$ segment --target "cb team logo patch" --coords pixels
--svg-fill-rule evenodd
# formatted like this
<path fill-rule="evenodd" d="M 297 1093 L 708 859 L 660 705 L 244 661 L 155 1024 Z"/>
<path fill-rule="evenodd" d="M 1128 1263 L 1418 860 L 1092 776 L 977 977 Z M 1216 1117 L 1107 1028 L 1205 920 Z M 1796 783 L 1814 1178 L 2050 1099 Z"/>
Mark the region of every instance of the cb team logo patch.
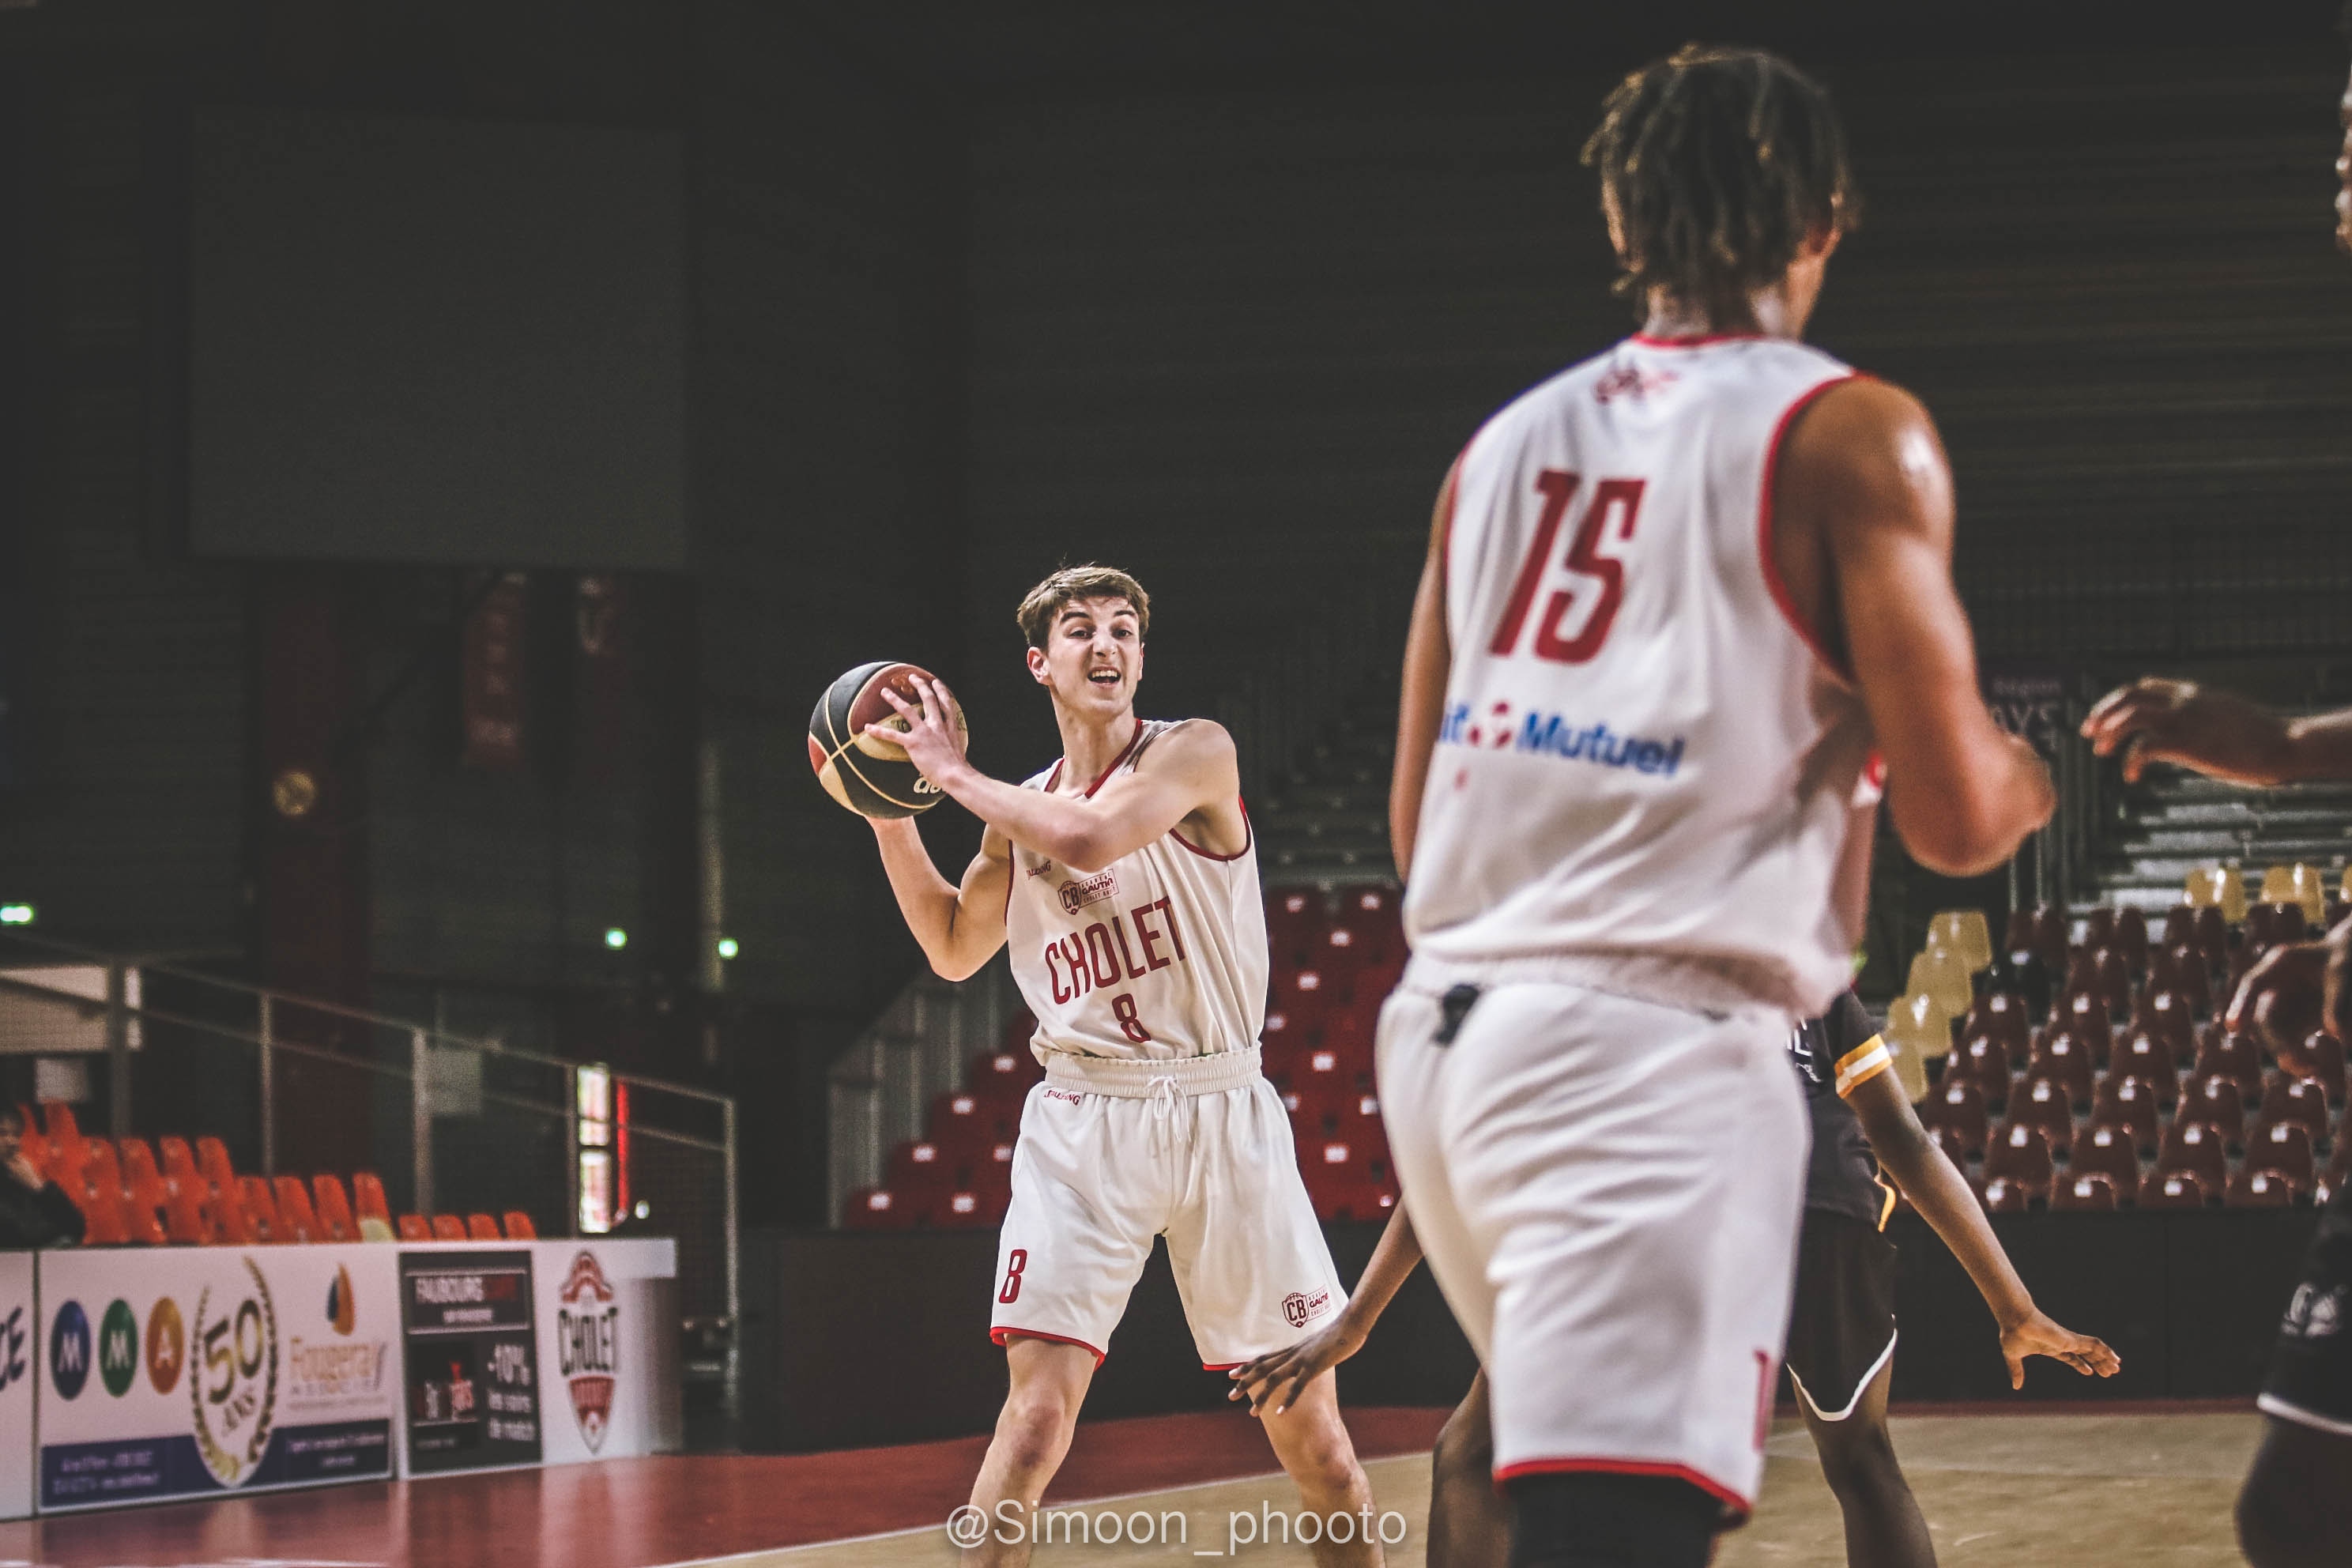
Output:
<path fill-rule="evenodd" d="M 1310 1295 L 1295 1291 L 1285 1298 L 1282 1306 L 1286 1321 L 1293 1328 L 1302 1327 L 1330 1310 L 1330 1292 L 1327 1289 L 1320 1289 Z"/>

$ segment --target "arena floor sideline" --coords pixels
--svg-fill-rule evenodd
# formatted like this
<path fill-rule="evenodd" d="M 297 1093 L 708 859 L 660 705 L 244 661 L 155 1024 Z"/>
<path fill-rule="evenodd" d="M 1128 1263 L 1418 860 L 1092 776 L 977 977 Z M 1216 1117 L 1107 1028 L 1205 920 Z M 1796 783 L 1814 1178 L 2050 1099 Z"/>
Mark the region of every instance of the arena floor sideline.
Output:
<path fill-rule="evenodd" d="M 345 1568 L 406 1563 L 507 1568 L 886 1568 L 955 1562 L 942 1522 L 962 1499 L 984 1443 L 975 1439 L 815 1456 L 687 1456 L 226 1500 L 0 1525 L 0 1568 Z M 2083 1413 L 2081 1407 L 1897 1414 L 1895 1438 L 1947 1567 L 2066 1563 L 2071 1568 L 2192 1568 L 2237 1563 L 2229 1510 L 2260 1428 L 2246 1407 L 2133 1405 Z M 1147 1519 L 1155 1539 L 1143 1545 L 1059 1540 L 1036 1551 L 1039 1565 L 1234 1557 L 1271 1568 L 1306 1568 L 1306 1548 L 1246 1541 L 1228 1548 L 1233 1515 L 1281 1514 L 1296 1501 L 1246 1416 L 1222 1413 L 1087 1424 L 1047 1505 L 1090 1504 L 1089 1518 Z M 1843 1568 L 1839 1517 L 1801 1426 L 1782 1421 L 1771 1437 L 1766 1494 L 1751 1526 L 1726 1541 L 1717 1568 Z M 1396 1568 L 1422 1568 L 1428 1449 L 1444 1411 L 1349 1411 L 1387 1523 Z"/>

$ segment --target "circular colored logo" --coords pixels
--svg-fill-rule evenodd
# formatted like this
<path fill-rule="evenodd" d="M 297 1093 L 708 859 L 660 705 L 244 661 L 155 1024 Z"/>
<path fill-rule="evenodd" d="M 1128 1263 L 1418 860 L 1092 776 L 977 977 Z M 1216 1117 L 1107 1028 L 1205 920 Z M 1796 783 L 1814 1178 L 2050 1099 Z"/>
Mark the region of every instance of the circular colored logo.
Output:
<path fill-rule="evenodd" d="M 158 1394 L 168 1394 L 174 1389 L 185 1362 L 185 1343 L 183 1319 L 174 1300 L 167 1297 L 157 1300 L 149 1316 L 146 1331 L 146 1363 L 150 1383 Z"/>
<path fill-rule="evenodd" d="M 218 1316 L 212 1315 L 212 1286 L 201 1291 L 191 1324 L 191 1337 L 201 1351 L 201 1361 L 189 1373 L 198 1454 L 212 1475 L 224 1487 L 239 1487 L 253 1479 L 267 1455 L 273 1428 L 279 1373 L 279 1342 L 272 1300 L 264 1276 L 249 1257 L 242 1260 L 254 1292 L 238 1300 L 235 1287 L 224 1291 Z"/>
<path fill-rule="evenodd" d="M 126 1394 L 135 1378 L 139 1366 L 137 1321 L 127 1301 L 118 1299 L 109 1305 L 101 1321 L 98 1345 L 99 1370 L 105 1387 L 110 1396 L 120 1397 Z"/>
<path fill-rule="evenodd" d="M 49 1350 L 52 1386 L 62 1398 L 69 1401 L 77 1397 L 85 1385 L 89 1367 L 90 1335 L 86 1314 L 79 1300 L 68 1300 L 62 1305 L 53 1323 Z"/>

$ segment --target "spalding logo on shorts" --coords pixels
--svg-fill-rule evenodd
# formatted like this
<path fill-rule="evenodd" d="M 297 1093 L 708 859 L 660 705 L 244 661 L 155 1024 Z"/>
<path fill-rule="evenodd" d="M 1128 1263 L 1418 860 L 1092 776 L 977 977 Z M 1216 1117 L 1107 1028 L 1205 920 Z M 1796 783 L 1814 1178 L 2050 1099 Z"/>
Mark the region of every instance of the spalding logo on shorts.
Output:
<path fill-rule="evenodd" d="M 1330 1295 L 1328 1289 L 1317 1291 L 1313 1296 L 1294 1292 L 1286 1297 L 1283 1302 L 1283 1310 L 1286 1322 L 1294 1328 L 1301 1327 L 1330 1310 Z"/>

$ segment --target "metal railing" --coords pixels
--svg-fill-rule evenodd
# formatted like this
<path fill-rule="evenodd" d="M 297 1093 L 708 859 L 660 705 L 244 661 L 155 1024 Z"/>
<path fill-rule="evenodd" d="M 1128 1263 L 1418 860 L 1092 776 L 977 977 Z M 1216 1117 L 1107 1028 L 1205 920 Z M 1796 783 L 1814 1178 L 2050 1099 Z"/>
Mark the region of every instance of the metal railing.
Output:
<path fill-rule="evenodd" d="M 961 1086 L 961 1075 L 976 1054 L 1001 1044 L 1005 1025 L 1018 1008 L 1006 957 L 1001 952 L 979 972 L 961 983 L 946 982 L 929 973 L 920 973 L 835 1063 L 828 1077 L 828 1223 L 839 1227 L 845 1205 L 851 1193 L 880 1184 L 888 1151 L 897 1143 L 921 1136 L 932 1097 Z"/>
<path fill-rule="evenodd" d="M 581 1236 L 583 1154 L 602 1150 L 611 1163 L 614 1231 L 671 1234 L 677 1239 L 682 1324 L 724 1332 L 724 1405 L 738 1407 L 740 1280 L 737 1109 L 732 1097 L 215 975 L 183 964 L 106 952 L 10 930 L 0 937 L 0 1058 L 26 1053 L 83 1063 L 105 1083 L 86 1099 L 104 1105 L 109 1137 L 204 1131 L 221 1136 L 239 1164 L 271 1178 L 289 1166 L 342 1173 L 376 1167 L 395 1206 L 420 1214 L 524 1211 L 547 1236 Z M 101 1026 L 102 1048 L 58 1056 L 48 1042 Z M 64 970 L 102 971 L 103 998 L 71 988 Z M 583 1105 L 583 1074 L 612 1103 L 601 1119 Z M 217 1087 L 249 1072 L 251 1096 Z M 133 1093 L 142 1079 L 163 1087 L 143 1098 Z M 207 1091 L 173 1096 L 191 1083 Z"/>

